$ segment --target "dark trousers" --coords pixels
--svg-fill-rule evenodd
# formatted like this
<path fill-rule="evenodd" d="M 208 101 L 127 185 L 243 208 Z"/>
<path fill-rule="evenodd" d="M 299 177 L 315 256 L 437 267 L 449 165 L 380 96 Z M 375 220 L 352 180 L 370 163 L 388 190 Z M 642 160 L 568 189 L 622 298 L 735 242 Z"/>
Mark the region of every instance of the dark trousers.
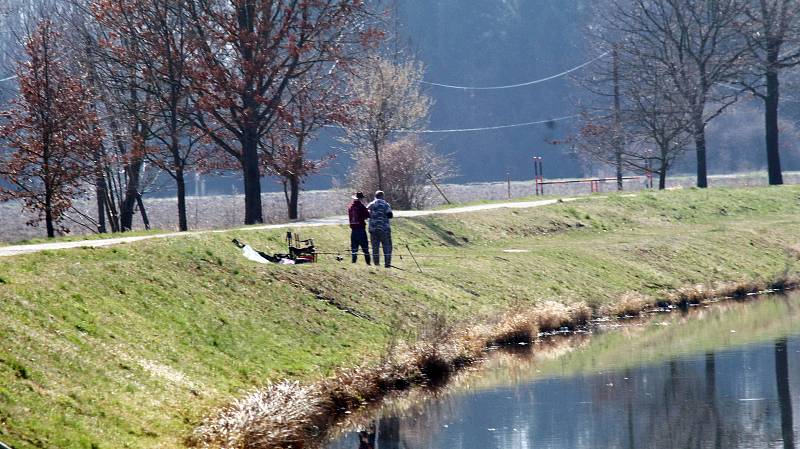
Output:
<path fill-rule="evenodd" d="M 372 254 L 375 265 L 380 265 L 380 254 L 379 247 L 383 246 L 384 262 L 384 267 L 391 267 L 392 246 L 391 229 L 385 230 L 370 230 L 370 238 L 372 246 Z"/>
<path fill-rule="evenodd" d="M 370 263 L 370 258 L 368 246 L 368 239 L 366 229 L 362 228 L 357 229 L 351 229 L 351 247 L 352 261 L 354 264 L 357 260 L 357 256 L 359 248 L 363 251 L 366 262 L 368 266 Z"/>

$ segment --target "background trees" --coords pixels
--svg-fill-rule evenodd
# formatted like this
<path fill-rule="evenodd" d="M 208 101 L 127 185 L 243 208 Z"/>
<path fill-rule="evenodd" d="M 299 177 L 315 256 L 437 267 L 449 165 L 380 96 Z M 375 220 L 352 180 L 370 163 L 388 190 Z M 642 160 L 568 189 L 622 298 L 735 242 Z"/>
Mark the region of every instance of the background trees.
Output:
<path fill-rule="evenodd" d="M 709 122 L 721 114 L 725 109 L 736 101 L 736 92 L 719 86 L 736 79 L 742 72 L 741 60 L 745 51 L 739 31 L 740 23 L 744 9 L 740 0 L 721 0 L 709 1 L 687 0 L 615 0 L 610 7 L 607 18 L 609 29 L 613 29 L 626 43 L 626 51 L 666 77 L 670 82 L 666 86 L 668 95 L 678 97 L 689 108 L 694 144 L 697 157 L 697 187 L 707 187 L 706 127 Z"/>
<path fill-rule="evenodd" d="M 764 104 L 765 138 L 769 184 L 774 185 L 783 183 L 779 149 L 779 128 L 780 74 L 787 69 L 800 64 L 800 5 L 794 0 L 745 0 L 744 13 L 741 30 L 746 47 L 746 72 L 738 84 L 743 85 L 746 90 L 763 100 Z"/>
<path fill-rule="evenodd" d="M 128 112 L 141 124 L 148 149 L 145 153 L 145 157 L 170 176 L 176 182 L 179 230 L 184 231 L 188 229 L 186 214 L 186 171 L 202 159 L 201 147 L 185 116 L 191 108 L 188 73 L 190 32 L 186 0 L 110 0 L 94 4 L 92 9 L 99 24 L 119 38 L 103 40 L 105 51 L 102 55 L 106 63 L 117 67 L 116 76 L 121 84 L 139 90 L 144 101 L 129 103 L 132 107 Z"/>
<path fill-rule="evenodd" d="M 272 1 L 262 0 L 195 0 L 190 3 L 188 15 L 194 35 L 190 48 L 194 56 L 189 74 L 194 101 L 192 122 L 208 139 L 240 163 L 244 184 L 246 225 L 264 221 L 261 206 L 261 167 L 259 149 L 262 139 L 272 131 L 285 105 L 285 97 L 290 83 L 318 65 L 329 64 L 332 71 L 342 70 L 355 51 L 370 40 L 371 32 L 364 24 L 365 5 L 359 0 Z"/>
<path fill-rule="evenodd" d="M 270 135 L 264 150 L 263 162 L 268 173 L 276 175 L 282 184 L 286 200 L 289 219 L 297 219 L 299 215 L 298 210 L 300 188 L 307 177 L 318 172 L 336 155 L 332 152 L 316 159 L 309 157 L 307 147 L 322 127 L 334 124 L 342 124 L 348 122 L 346 99 L 343 95 L 343 86 L 338 79 L 323 71 L 323 66 L 314 71 L 309 71 L 301 78 L 292 82 L 288 89 L 290 100 L 281 112 L 281 120 Z"/>
<path fill-rule="evenodd" d="M 88 175 L 80 179 L 94 184 L 98 204 L 97 229 L 104 233 L 107 218 L 113 231 L 131 230 L 136 205 L 144 212 L 141 198 L 146 182 L 143 176 L 147 163 L 173 178 L 177 189 L 179 230 L 187 230 L 185 172 L 189 169 L 226 168 L 235 163 L 242 172 L 245 188 L 245 223 L 262 222 L 260 176 L 267 172 L 284 178 L 290 215 L 296 218 L 299 190 L 305 177 L 315 172 L 327 158 L 307 158 L 305 145 L 322 125 L 344 122 L 341 78 L 363 51 L 371 48 L 383 37 L 364 2 L 357 0 L 317 0 L 308 2 L 252 0 L 53 0 L 40 8 L 52 11 L 72 27 L 65 28 L 70 60 L 85 71 L 84 105 L 100 119 L 90 125 L 96 132 L 107 131 L 86 157 Z"/>
<path fill-rule="evenodd" d="M 530 119 L 572 114 L 553 106 L 559 101 L 539 91 L 485 90 L 432 83 L 438 81 L 475 86 L 512 84 L 526 76 L 547 76 L 574 63 L 589 61 L 581 70 L 593 72 L 587 87 L 602 100 L 585 108 L 584 122 L 570 143 L 583 154 L 615 168 L 619 180 L 625 170 L 639 172 L 651 161 L 664 178 L 679 158 L 686 169 L 685 150 L 696 149 L 698 185 L 706 185 L 707 154 L 711 163 L 758 165 L 754 158 L 742 162 L 730 149 L 710 153 L 706 148 L 705 128 L 733 102 L 746 98 L 736 113 L 750 116 L 759 106 L 748 100 L 747 92 L 764 100 L 770 183 L 781 183 L 779 125 L 793 133 L 797 124 L 779 115 L 780 87 L 796 75 L 800 29 L 795 0 L 597 0 L 589 10 L 583 0 L 567 15 L 556 1 L 534 11 L 547 18 L 564 17 L 569 23 L 543 26 L 532 44 L 502 35 L 518 27 L 515 21 L 533 13 L 532 4 L 494 6 L 460 23 L 458 38 L 486 44 L 477 51 L 489 67 L 476 67 L 477 56 L 445 50 L 420 53 L 439 74 L 423 82 L 423 65 L 403 56 L 400 34 L 424 31 L 425 24 L 462 20 L 449 15 L 453 0 L 444 0 L 429 10 L 431 19 L 412 24 L 399 20 L 391 43 L 379 29 L 383 22 L 378 5 L 355 0 L 275 1 L 255 0 L 8 0 L 7 22 L 23 29 L 39 20 L 38 11 L 49 11 L 65 25 L 61 30 L 67 73 L 79 75 L 96 122 L 90 125 L 102 138 L 84 158 L 86 166 L 77 192 L 96 192 L 98 211 L 93 221 L 99 231 L 132 229 L 137 207 L 157 176 L 163 186 L 175 181 L 178 229 L 187 230 L 185 172 L 220 168 L 240 171 L 246 192 L 245 222 L 261 222 L 260 175 L 274 175 L 284 187 L 288 216 L 297 218 L 300 193 L 305 182 L 341 150 L 350 151 L 360 174 L 372 162 L 376 188 L 395 189 L 384 153 L 390 145 L 413 153 L 425 143 L 400 138 L 427 125 L 433 94 L 447 103 L 432 116 L 442 129 L 524 122 Z M 463 147 L 480 144 L 494 153 L 491 161 L 458 161 L 469 180 L 496 176 L 498 163 L 519 177 L 530 169 L 517 161 L 539 141 L 560 141 L 565 131 L 553 122 L 539 131 L 526 127 L 483 133 L 437 134 L 436 146 L 452 145 L 461 155 Z M 577 26 L 585 16 L 593 16 L 593 32 L 588 39 L 589 56 L 576 62 L 542 47 L 553 44 L 553 27 Z M 310 148 L 320 129 L 343 126 L 348 148 Z M 572 175 L 563 156 L 553 155 L 548 175 Z M 0 62 L 29 59 L 6 40 Z M 515 71 L 502 64 L 523 49 L 533 56 Z M 3 74 L 3 94 L 12 97 L 18 94 L 12 73 Z M 475 36 L 475 20 L 496 25 L 484 35 Z M 729 128 L 737 118 L 729 114 L 712 128 Z M 396 203 L 415 204 L 398 186 Z M 398 19 L 406 12 L 421 8 L 397 5 Z M 479 160 L 481 153 L 472 150 L 463 157 Z M 578 93 L 582 106 L 591 103 L 585 93 Z M 337 136 L 323 132 L 322 145 Z M 799 111 L 792 103 L 783 103 L 785 111 Z M 726 131 L 728 142 L 737 138 Z M 499 54 L 485 54 L 497 47 Z"/>

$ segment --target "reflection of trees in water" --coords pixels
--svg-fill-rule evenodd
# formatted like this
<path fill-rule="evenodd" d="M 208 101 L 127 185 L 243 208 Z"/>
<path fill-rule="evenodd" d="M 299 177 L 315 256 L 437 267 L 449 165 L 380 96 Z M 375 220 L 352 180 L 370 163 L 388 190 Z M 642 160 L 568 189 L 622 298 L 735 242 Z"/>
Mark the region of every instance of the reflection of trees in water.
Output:
<path fill-rule="evenodd" d="M 396 417 L 383 417 L 379 419 L 378 426 L 378 447 L 381 449 L 400 449 L 400 418 Z"/>
<path fill-rule="evenodd" d="M 784 449 L 795 449 L 794 438 L 792 408 L 789 380 L 788 353 L 788 342 L 786 338 L 781 338 L 776 341 L 774 345 L 775 371 L 775 375 L 780 413 L 782 440 L 783 438 Z"/>
<path fill-rule="evenodd" d="M 437 399 L 432 398 L 406 407 L 399 416 L 392 416 L 388 414 L 377 419 L 377 444 L 375 449 L 420 449 L 430 447 L 431 441 L 435 440 L 437 435 L 460 406 L 456 397 L 444 396 Z"/>
<path fill-rule="evenodd" d="M 736 387 L 743 391 L 760 391 L 768 379 L 742 377 L 732 370 L 743 369 L 735 364 L 726 363 L 724 372 L 720 372 L 715 353 L 709 353 L 699 360 L 673 360 L 663 365 L 630 370 L 614 375 L 597 376 L 591 380 L 594 405 L 592 419 L 595 424 L 613 422 L 615 413 L 625 413 L 617 418 L 617 433 L 597 430 L 594 441 L 607 447 L 640 448 L 652 447 L 663 448 L 748 448 L 764 447 L 775 438 L 773 408 L 768 401 L 741 401 L 737 398 L 720 398 L 719 385 L 720 380 L 745 383 Z M 783 427 L 785 441 L 791 430 L 791 422 L 787 422 Z M 788 388 L 788 364 L 784 364 L 787 374 L 780 377 Z M 785 403 L 780 408 L 787 411 L 791 420 L 791 404 Z M 760 385 L 745 385 L 753 381 L 763 383 Z M 784 448 L 795 448 L 791 441 Z"/>
<path fill-rule="evenodd" d="M 540 380 L 532 383 L 462 396 L 447 396 L 438 400 L 419 403 L 399 417 L 384 417 L 376 421 L 377 439 L 374 449 L 421 449 L 433 447 L 462 448 L 548 447 L 593 448 L 670 448 L 733 449 L 779 447 L 797 449 L 793 432 L 792 388 L 798 388 L 798 372 L 791 372 L 789 340 L 782 338 L 771 343 L 736 351 L 724 351 L 690 359 L 675 359 L 664 363 L 584 376 Z"/>

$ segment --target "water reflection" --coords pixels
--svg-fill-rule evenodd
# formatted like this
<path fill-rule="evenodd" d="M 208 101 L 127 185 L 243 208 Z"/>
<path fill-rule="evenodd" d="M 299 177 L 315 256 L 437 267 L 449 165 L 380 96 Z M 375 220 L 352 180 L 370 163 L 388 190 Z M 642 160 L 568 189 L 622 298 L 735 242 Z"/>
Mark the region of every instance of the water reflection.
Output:
<path fill-rule="evenodd" d="M 758 302 L 707 309 L 691 317 L 671 316 L 632 330 L 624 329 L 593 337 L 587 345 L 554 360 L 536 360 L 488 369 L 451 394 L 398 411 L 378 413 L 370 429 L 345 434 L 328 448 L 416 449 L 561 448 L 796 448 L 798 427 L 794 421 L 800 397 L 800 294 L 790 298 L 765 299 Z"/>

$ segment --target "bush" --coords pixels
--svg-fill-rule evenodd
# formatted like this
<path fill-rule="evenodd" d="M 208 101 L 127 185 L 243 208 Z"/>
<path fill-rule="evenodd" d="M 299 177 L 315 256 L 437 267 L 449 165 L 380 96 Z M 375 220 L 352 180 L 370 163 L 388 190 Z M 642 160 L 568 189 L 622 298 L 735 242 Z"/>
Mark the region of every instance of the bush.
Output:
<path fill-rule="evenodd" d="M 386 145 L 381 153 L 381 163 L 384 181 L 383 189 L 390 204 L 397 209 L 423 209 L 434 194 L 438 194 L 430 184 L 429 175 L 438 182 L 452 177 L 455 173 L 451 157 L 436 154 L 430 145 L 421 141 L 417 136 L 408 136 Z M 355 152 L 355 164 L 348 181 L 354 189 L 372 193 L 378 189 L 377 171 L 374 155 L 369 149 Z"/>

